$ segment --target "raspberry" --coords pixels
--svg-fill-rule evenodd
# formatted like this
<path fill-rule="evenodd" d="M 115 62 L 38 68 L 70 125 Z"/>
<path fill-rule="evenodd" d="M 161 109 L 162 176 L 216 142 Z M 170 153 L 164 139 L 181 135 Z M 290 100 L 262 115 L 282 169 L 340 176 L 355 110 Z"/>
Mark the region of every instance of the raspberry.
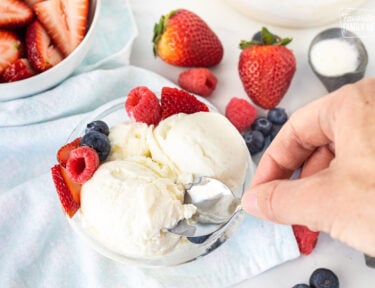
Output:
<path fill-rule="evenodd" d="M 210 96 L 215 89 L 217 83 L 217 79 L 213 73 L 209 69 L 205 68 L 193 68 L 180 73 L 178 80 L 180 87 L 192 93 L 202 96 L 206 97 Z"/>
<path fill-rule="evenodd" d="M 255 107 L 250 104 L 247 100 L 239 98 L 233 97 L 226 106 L 225 115 L 229 120 L 241 133 L 245 131 L 249 128 L 256 118 L 257 112 Z"/>
<path fill-rule="evenodd" d="M 97 169 L 99 165 L 99 157 L 97 153 L 93 148 L 86 146 L 82 146 L 75 149 L 70 152 L 70 156 L 66 164 L 66 171 L 69 178 L 73 181 L 77 183 L 82 184 L 89 180 Z"/>
<path fill-rule="evenodd" d="M 299 225 L 292 225 L 293 231 L 301 253 L 305 255 L 309 255 L 312 252 L 316 245 L 318 239 L 319 233 L 320 232 L 316 232 L 312 231 L 305 226 Z"/>
<path fill-rule="evenodd" d="M 130 118 L 138 122 L 142 122 L 151 125 L 157 125 L 161 119 L 161 108 L 157 96 L 148 88 L 144 86 L 138 86 L 130 91 L 127 98 L 125 102 L 125 108 Z"/>
<path fill-rule="evenodd" d="M 205 104 L 189 93 L 183 90 L 177 88 L 163 87 L 161 94 L 161 98 L 162 120 L 172 115 L 179 113 L 183 113 L 190 114 L 201 111 L 208 112 L 209 110 Z"/>

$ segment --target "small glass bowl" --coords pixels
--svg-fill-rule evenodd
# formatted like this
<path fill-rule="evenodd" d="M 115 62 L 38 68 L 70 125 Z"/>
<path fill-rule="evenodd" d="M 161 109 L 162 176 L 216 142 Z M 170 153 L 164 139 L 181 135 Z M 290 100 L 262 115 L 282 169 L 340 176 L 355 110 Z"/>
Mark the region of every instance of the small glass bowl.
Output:
<path fill-rule="evenodd" d="M 164 255 L 146 258 L 135 258 L 116 252 L 105 246 L 92 236 L 89 231 L 85 230 L 82 224 L 81 214 L 79 210 L 72 218 L 68 218 L 69 222 L 76 232 L 98 252 L 107 257 L 118 262 L 143 267 L 153 267 L 172 266 L 190 262 L 211 252 L 217 248 L 232 236 L 244 218 L 244 213 L 240 212 L 221 228 L 203 241 L 201 238 L 189 239 L 182 237 L 178 245 L 170 252 Z M 104 120 L 110 127 L 123 122 L 130 121 L 124 107 L 125 98 L 120 98 L 112 101 L 94 111 L 81 121 L 73 131 L 67 141 L 69 142 L 83 135 L 87 124 L 95 120 Z M 248 162 L 248 169 L 242 191 L 235 191 L 236 197 L 241 197 L 245 189 L 249 184 L 255 169 L 249 153 Z M 210 111 L 217 112 L 216 108 L 206 100 L 200 97 L 197 97 L 209 107 Z M 194 240 L 203 243 L 193 243 Z"/>

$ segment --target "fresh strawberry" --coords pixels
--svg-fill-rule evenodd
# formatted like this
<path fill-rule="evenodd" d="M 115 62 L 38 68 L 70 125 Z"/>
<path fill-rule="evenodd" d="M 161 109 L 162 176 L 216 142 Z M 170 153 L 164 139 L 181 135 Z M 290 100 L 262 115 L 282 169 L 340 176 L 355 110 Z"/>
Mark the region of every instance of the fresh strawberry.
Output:
<path fill-rule="evenodd" d="M 81 139 L 81 137 L 79 137 L 74 140 L 66 144 L 59 149 L 56 156 L 57 157 L 57 161 L 64 167 L 66 167 L 66 163 L 69 158 L 70 154 L 71 151 L 79 147 Z"/>
<path fill-rule="evenodd" d="M 26 44 L 26 50 L 28 58 L 31 64 L 37 71 L 42 72 L 54 66 L 64 59 L 61 53 L 52 43 L 52 41 L 49 35 L 41 23 L 36 19 L 32 24 L 30 24 L 26 32 L 25 40 Z"/>
<path fill-rule="evenodd" d="M 292 225 L 293 231 L 301 253 L 305 255 L 307 255 L 311 254 L 311 253 L 315 247 L 318 240 L 319 232 L 316 232 L 312 231 L 305 226 L 299 225 Z"/>
<path fill-rule="evenodd" d="M 10 65 L 5 68 L 0 78 L 1 78 L 2 82 L 12 82 L 22 80 L 30 77 L 36 74 L 36 72 L 31 66 L 27 58 L 19 58 L 14 62 Z"/>
<path fill-rule="evenodd" d="M 180 87 L 192 93 L 202 96 L 207 97 L 211 95 L 216 88 L 217 80 L 216 76 L 207 68 L 193 68 L 180 73 L 178 80 Z"/>
<path fill-rule="evenodd" d="M 254 40 L 249 42 L 241 41 L 240 46 L 242 50 L 239 60 L 238 67 L 239 74 L 244 88 L 250 99 L 257 105 L 265 109 L 271 109 L 277 106 L 288 90 L 296 69 L 296 61 L 293 52 L 285 46 L 292 40 L 288 38 L 283 39 L 270 33 L 266 28 L 262 28 L 262 42 Z"/>
<path fill-rule="evenodd" d="M 32 9 L 22 1 L 18 0 L 0 0 L 0 28 L 15 28 L 24 26 L 30 22 L 31 22 L 34 16 L 34 13 Z"/>
<path fill-rule="evenodd" d="M 223 59 L 223 46 L 216 34 L 211 29 L 206 22 L 193 12 L 183 9 L 179 9 L 173 11 L 168 14 L 161 17 L 159 23 L 155 23 L 153 40 L 154 46 L 153 48 L 155 56 L 159 55 L 161 59 L 170 64 L 179 66 L 192 67 L 208 67 L 216 65 Z"/>
<path fill-rule="evenodd" d="M 0 30 L 0 74 L 2 73 L 4 69 L 15 61 L 20 57 L 21 52 L 21 42 L 17 35 L 11 32 L 4 30 Z"/>
<path fill-rule="evenodd" d="M 232 124 L 237 128 L 240 133 L 245 132 L 252 124 L 256 118 L 257 114 L 257 110 L 250 102 L 244 99 L 233 97 L 228 103 L 225 110 L 225 115 Z"/>
<path fill-rule="evenodd" d="M 157 125 L 161 119 L 161 109 L 159 101 L 157 97 L 151 90 L 144 86 L 140 86 L 135 88 L 130 91 L 127 98 L 125 102 L 125 108 L 130 118 L 138 122 L 142 122 L 151 125 Z"/>
<path fill-rule="evenodd" d="M 76 183 L 82 184 L 89 180 L 92 176 L 99 166 L 99 157 L 97 152 L 93 148 L 86 146 L 80 146 L 70 152 L 69 157 L 66 163 L 66 168 L 67 174 L 72 181 Z"/>
<path fill-rule="evenodd" d="M 80 197 L 81 185 L 76 183 L 72 182 L 67 175 L 64 167 L 58 164 L 57 164 L 51 168 L 51 172 L 53 181 L 58 195 L 62 206 L 64 211 L 69 217 L 73 217 L 76 212 L 80 207 Z"/>
<path fill-rule="evenodd" d="M 208 107 L 203 103 L 197 99 L 197 98 L 185 91 L 177 88 L 163 87 L 161 94 L 161 98 L 162 120 L 172 115 L 179 113 L 183 113 L 190 114 L 201 111 L 205 111 L 205 112 L 209 111 Z"/>
<path fill-rule="evenodd" d="M 48 1 L 44 1 L 34 4 L 34 10 L 39 20 L 46 29 L 53 40 L 64 56 L 69 55 L 80 43 L 84 37 L 87 27 L 87 22 L 89 7 L 89 0 L 50 0 Z"/>

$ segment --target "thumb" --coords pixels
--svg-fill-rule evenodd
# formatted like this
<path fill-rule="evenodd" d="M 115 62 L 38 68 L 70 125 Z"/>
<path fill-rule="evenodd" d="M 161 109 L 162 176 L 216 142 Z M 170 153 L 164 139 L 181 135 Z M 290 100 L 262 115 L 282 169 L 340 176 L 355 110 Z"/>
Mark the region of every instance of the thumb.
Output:
<path fill-rule="evenodd" d="M 323 230 L 323 226 L 329 224 L 330 215 L 334 204 L 334 193 L 339 190 L 333 187 L 340 182 L 335 182 L 332 171 L 328 168 L 330 162 L 334 156 L 326 147 L 321 147 L 307 160 L 301 170 L 300 179 L 294 180 L 275 180 L 253 186 L 245 193 L 242 199 L 242 208 L 249 213 L 261 218 L 267 219 L 271 221 L 286 224 L 297 224 L 306 225 L 315 230 Z"/>
<path fill-rule="evenodd" d="M 248 190 L 244 195 L 242 199 L 242 206 L 245 211 L 255 216 L 279 223 L 286 224 L 298 224 L 305 225 L 315 230 L 321 230 L 321 226 L 325 223 L 319 223 L 323 220 L 327 225 L 328 215 L 324 216 L 329 210 L 329 203 L 324 199 L 332 199 L 327 194 L 332 193 L 333 189 L 326 184 L 330 182 L 325 170 L 312 176 L 295 180 L 276 180 L 255 186 Z"/>
<path fill-rule="evenodd" d="M 242 199 L 242 206 L 245 211 L 256 216 L 280 223 L 287 224 L 297 224 L 306 225 L 315 230 L 323 230 L 323 226 L 328 224 L 328 218 L 334 204 L 334 198 L 332 194 L 339 190 L 333 186 L 342 181 L 334 181 L 334 177 L 336 177 L 328 167 L 334 156 L 327 147 L 321 147 L 307 160 L 301 170 L 300 179 L 294 180 L 276 180 L 253 186 L 245 193 Z"/>
<path fill-rule="evenodd" d="M 255 186 L 248 190 L 244 195 L 242 199 L 242 206 L 245 211 L 255 216 L 279 223 L 286 224 L 296 224 L 305 225 L 314 230 L 326 231 L 330 229 L 330 225 L 332 218 L 331 214 L 335 205 L 334 194 L 338 188 L 332 186 L 336 185 L 329 170 L 326 169 L 311 176 L 295 180 L 276 180 Z"/>

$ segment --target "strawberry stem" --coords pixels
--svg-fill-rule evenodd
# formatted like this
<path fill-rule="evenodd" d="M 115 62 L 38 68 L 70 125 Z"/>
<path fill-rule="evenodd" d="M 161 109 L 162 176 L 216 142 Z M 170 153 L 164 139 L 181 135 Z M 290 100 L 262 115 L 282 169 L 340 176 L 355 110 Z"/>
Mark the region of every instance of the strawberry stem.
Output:
<path fill-rule="evenodd" d="M 153 52 L 155 57 L 157 57 L 158 54 L 157 49 L 158 44 L 161 38 L 167 27 L 169 20 L 177 11 L 178 10 L 172 10 L 172 11 L 165 15 L 162 15 L 160 18 L 159 22 L 155 23 L 154 28 L 152 41 L 153 43 Z"/>
<path fill-rule="evenodd" d="M 289 44 L 292 40 L 292 38 L 282 38 L 277 35 L 270 32 L 266 27 L 262 27 L 261 31 L 261 35 L 262 41 L 254 40 L 247 41 L 245 40 L 241 40 L 239 46 L 242 50 L 252 46 L 267 45 L 281 46 L 285 46 Z"/>

